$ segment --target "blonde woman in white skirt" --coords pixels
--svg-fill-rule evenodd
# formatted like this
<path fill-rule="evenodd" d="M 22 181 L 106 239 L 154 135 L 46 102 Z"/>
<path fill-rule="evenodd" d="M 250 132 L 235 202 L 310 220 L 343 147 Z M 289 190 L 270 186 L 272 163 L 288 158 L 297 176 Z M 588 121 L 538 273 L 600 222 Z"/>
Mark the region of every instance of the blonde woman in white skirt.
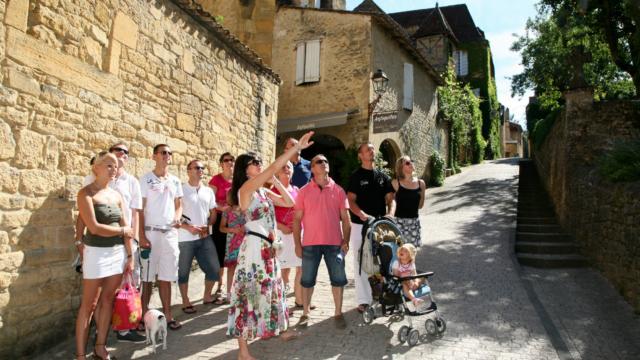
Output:
<path fill-rule="evenodd" d="M 101 359 L 111 359 L 105 345 L 116 291 L 121 284 L 123 272 L 131 272 L 135 266 L 131 253 L 132 230 L 122 214 L 124 213 L 124 205 L 120 194 L 107 185 L 116 176 L 118 165 L 117 159 L 113 154 L 101 152 L 91 168 L 95 176 L 95 181 L 80 190 L 77 197 L 79 214 L 88 231 L 84 242 L 76 242 L 77 250 L 83 254 L 83 273 L 82 298 L 76 323 L 76 359 L 86 359 L 86 345 L 91 317 L 96 314 L 97 333 L 94 351 L 94 356 Z"/>

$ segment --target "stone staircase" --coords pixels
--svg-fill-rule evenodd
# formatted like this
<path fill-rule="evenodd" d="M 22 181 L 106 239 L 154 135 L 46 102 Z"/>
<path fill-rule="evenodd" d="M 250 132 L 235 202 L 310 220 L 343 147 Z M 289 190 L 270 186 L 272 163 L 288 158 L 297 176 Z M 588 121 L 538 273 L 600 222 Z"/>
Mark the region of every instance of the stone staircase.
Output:
<path fill-rule="evenodd" d="M 544 268 L 584 267 L 589 265 L 587 259 L 579 254 L 579 248 L 570 235 L 564 232 L 556 220 L 554 209 L 545 189 L 541 183 L 534 164 L 531 160 L 522 159 L 520 165 L 517 218 L 516 241 L 515 249 L 517 258 L 521 265 Z"/>

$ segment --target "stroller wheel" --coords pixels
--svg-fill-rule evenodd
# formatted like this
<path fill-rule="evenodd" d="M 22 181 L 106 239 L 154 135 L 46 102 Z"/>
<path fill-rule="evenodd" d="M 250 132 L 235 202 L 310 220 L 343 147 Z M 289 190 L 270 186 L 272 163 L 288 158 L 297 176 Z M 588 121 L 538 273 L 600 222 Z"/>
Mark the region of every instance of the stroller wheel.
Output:
<path fill-rule="evenodd" d="M 398 339 L 401 344 L 404 344 L 407 340 L 409 335 L 410 329 L 408 326 L 404 325 L 399 329 L 398 334 Z"/>
<path fill-rule="evenodd" d="M 417 329 L 413 329 L 409 332 L 408 339 L 408 344 L 411 346 L 416 346 L 419 341 L 419 337 L 420 337 L 419 333 Z"/>
<path fill-rule="evenodd" d="M 437 326 L 435 321 L 431 319 L 427 319 L 425 322 L 425 329 L 428 335 L 433 336 L 435 336 L 437 333 Z"/>
<path fill-rule="evenodd" d="M 437 317 L 435 321 L 436 326 L 438 334 L 441 335 L 446 331 L 446 323 L 443 317 Z"/>
<path fill-rule="evenodd" d="M 364 323 L 367 324 L 371 324 L 375 318 L 375 314 L 374 310 L 372 306 L 369 306 L 362 314 Z"/>

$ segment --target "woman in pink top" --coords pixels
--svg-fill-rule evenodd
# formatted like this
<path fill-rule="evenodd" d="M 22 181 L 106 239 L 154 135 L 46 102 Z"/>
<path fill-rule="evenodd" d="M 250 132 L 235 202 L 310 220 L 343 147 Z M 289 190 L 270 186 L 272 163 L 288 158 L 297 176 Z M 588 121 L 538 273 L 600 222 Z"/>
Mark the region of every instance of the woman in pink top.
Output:
<path fill-rule="evenodd" d="M 296 268 L 296 273 L 294 283 L 295 304 L 297 308 L 301 308 L 303 303 L 302 294 L 302 289 L 300 285 L 302 259 L 295 254 L 295 245 L 292 232 L 292 228 L 294 215 L 294 207 L 283 207 L 275 206 L 275 215 L 277 224 L 277 236 L 283 241 L 283 250 L 279 258 L 281 265 L 281 272 L 286 290 L 289 286 L 289 274 L 291 268 Z M 299 188 L 291 184 L 291 179 L 293 172 L 293 164 L 289 161 L 276 175 L 279 181 L 284 185 L 294 201 L 299 193 Z M 273 187 L 271 191 L 280 194 L 277 188 Z"/>
<path fill-rule="evenodd" d="M 235 157 L 227 151 L 220 156 L 219 161 L 222 172 L 216 175 L 209 181 L 209 185 L 213 190 L 215 194 L 217 207 L 216 211 L 217 215 L 215 224 L 213 225 L 212 238 L 214 242 L 220 266 L 219 274 L 220 278 L 215 296 L 225 302 L 227 298 L 221 294 L 223 286 L 224 270 L 225 267 L 224 262 L 225 253 L 226 249 L 227 235 L 220 230 L 220 224 L 222 217 L 222 213 L 228 209 L 227 196 L 232 184 L 232 179 L 235 161 Z"/>

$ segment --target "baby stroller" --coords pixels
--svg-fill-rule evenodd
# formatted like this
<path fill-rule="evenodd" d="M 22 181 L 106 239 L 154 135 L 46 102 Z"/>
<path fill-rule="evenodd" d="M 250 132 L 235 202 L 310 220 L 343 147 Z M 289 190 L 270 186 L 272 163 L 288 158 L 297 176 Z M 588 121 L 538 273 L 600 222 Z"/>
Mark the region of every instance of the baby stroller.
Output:
<path fill-rule="evenodd" d="M 420 333 L 413 325 L 412 317 L 421 316 L 428 316 L 424 323 L 425 330 L 428 335 L 434 337 L 442 337 L 446 329 L 446 322 L 438 312 L 436 303 L 433 299 L 428 279 L 435 274 L 433 272 L 419 273 L 414 276 L 400 278 L 392 274 L 391 267 L 396 258 L 397 250 L 402 244 L 401 232 L 393 221 L 387 218 L 369 219 L 363 228 L 363 244 L 360 250 L 360 270 L 371 266 L 367 252 L 370 251 L 373 256 L 373 263 L 377 268 L 374 275 L 368 277 L 372 288 L 373 302 L 363 313 L 363 320 L 365 324 L 371 324 L 376 317 L 385 316 L 399 315 L 401 320 L 407 318 L 408 326 L 403 324 L 398 333 L 398 339 L 401 344 L 408 342 L 409 346 L 414 346 L 419 342 Z M 424 300 L 419 306 L 415 307 L 403 293 L 402 286 L 404 280 L 423 279 L 423 283 L 414 292 L 415 297 Z"/>

